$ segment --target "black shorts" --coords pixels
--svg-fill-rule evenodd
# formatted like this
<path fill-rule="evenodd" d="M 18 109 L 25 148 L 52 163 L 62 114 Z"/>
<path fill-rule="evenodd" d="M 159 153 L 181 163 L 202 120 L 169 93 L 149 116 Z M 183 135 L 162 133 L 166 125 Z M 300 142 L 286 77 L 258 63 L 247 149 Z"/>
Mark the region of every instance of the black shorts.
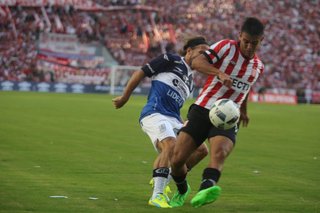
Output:
<path fill-rule="evenodd" d="M 187 116 L 188 120 L 187 124 L 179 130 L 188 133 L 194 140 L 198 147 L 199 146 L 207 139 L 219 135 L 227 137 L 235 144 L 236 139 L 237 127 L 237 126 L 232 128 L 228 130 L 224 130 L 216 128 L 210 121 L 209 118 L 209 110 L 195 104 L 192 104 L 189 109 L 188 115 Z"/>

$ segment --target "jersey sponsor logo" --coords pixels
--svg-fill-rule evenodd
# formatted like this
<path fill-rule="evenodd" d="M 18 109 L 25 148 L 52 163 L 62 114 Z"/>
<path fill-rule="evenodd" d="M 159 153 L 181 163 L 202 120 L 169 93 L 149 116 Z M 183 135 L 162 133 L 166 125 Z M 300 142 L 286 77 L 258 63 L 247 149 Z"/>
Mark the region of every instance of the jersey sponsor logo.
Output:
<path fill-rule="evenodd" d="M 248 91 L 250 89 L 250 85 L 248 83 L 241 81 L 238 79 L 232 78 L 232 87 L 242 91 Z"/>
<path fill-rule="evenodd" d="M 167 95 L 173 99 L 178 103 L 181 108 L 182 106 L 184 102 L 184 101 L 176 92 L 172 90 L 168 90 Z"/>
<path fill-rule="evenodd" d="M 185 86 L 184 86 L 182 82 L 181 82 L 177 79 L 173 79 L 172 81 L 173 85 L 177 88 L 177 90 L 181 92 L 184 97 L 185 97 L 189 96 L 189 92 L 187 91 Z M 187 86 L 189 87 L 188 83 Z"/>
<path fill-rule="evenodd" d="M 193 77 L 191 72 L 191 74 L 187 73 L 182 69 L 178 67 L 174 67 L 173 69 L 173 73 L 179 76 L 187 86 L 191 92 L 193 89 Z M 175 86 L 177 86 L 176 84 Z"/>
<path fill-rule="evenodd" d="M 173 79 L 172 81 L 173 85 L 177 87 L 179 83 L 179 80 L 177 79 Z"/>

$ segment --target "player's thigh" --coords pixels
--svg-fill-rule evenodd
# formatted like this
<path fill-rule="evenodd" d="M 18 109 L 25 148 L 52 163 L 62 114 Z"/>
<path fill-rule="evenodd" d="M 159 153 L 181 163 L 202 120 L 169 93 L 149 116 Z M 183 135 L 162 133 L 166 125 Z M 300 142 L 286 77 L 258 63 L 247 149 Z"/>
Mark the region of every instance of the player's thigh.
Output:
<path fill-rule="evenodd" d="M 223 136 L 231 140 L 231 141 L 235 146 L 237 133 L 238 131 L 238 127 L 236 126 L 230 129 L 226 130 L 220 129 L 212 125 L 209 131 L 208 136 L 209 142 L 211 138 L 218 136 Z"/>
<path fill-rule="evenodd" d="M 176 138 L 174 137 L 167 137 L 163 139 L 164 140 L 159 141 L 156 143 L 156 147 L 159 152 L 163 152 L 164 151 L 168 153 L 173 153 L 173 150 L 176 142 Z"/>
<path fill-rule="evenodd" d="M 175 145 L 172 160 L 172 164 L 181 166 L 182 164 L 186 163 L 191 154 L 198 148 L 197 144 L 195 143 L 193 139 L 188 133 L 184 132 L 180 132 L 178 136 L 177 141 Z"/>
<path fill-rule="evenodd" d="M 191 136 L 196 146 L 200 146 L 208 137 L 208 135 L 209 131 L 212 126 L 212 125 L 209 119 L 209 110 L 206 109 L 197 105 L 193 104 L 190 108 L 188 114 L 188 119 L 185 125 L 181 130 L 180 132 L 184 132 Z"/>

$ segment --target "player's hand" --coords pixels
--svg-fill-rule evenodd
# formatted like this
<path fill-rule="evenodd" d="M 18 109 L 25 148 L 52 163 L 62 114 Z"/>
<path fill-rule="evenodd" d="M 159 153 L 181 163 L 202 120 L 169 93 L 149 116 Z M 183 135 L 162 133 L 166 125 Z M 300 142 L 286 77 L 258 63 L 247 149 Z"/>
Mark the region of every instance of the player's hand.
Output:
<path fill-rule="evenodd" d="M 241 122 L 243 127 L 247 127 L 249 123 L 249 119 L 250 120 L 247 114 L 243 113 L 240 113 L 239 125 L 238 126 L 242 125 L 241 124 Z"/>
<path fill-rule="evenodd" d="M 125 105 L 128 100 L 129 99 L 123 96 L 118 96 L 120 97 L 113 98 L 112 101 L 115 108 L 118 109 Z"/>
<path fill-rule="evenodd" d="M 229 75 L 226 74 L 222 72 L 219 72 L 218 77 L 218 79 L 222 81 L 223 85 L 229 88 L 231 88 L 232 84 L 232 80 Z"/>

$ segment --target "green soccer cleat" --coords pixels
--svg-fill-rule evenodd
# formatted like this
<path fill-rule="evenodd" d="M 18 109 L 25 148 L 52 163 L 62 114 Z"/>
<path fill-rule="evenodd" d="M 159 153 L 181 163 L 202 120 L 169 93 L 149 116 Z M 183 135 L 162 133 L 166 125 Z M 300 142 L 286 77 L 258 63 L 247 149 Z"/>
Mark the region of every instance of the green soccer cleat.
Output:
<path fill-rule="evenodd" d="M 185 193 L 181 195 L 178 190 L 177 192 L 176 190 L 176 192 L 171 199 L 170 204 L 173 207 L 179 207 L 184 205 L 186 199 L 190 193 L 191 192 L 191 188 L 189 184 L 188 185 L 187 192 L 185 192 Z"/>
<path fill-rule="evenodd" d="M 212 186 L 212 187 L 199 191 L 193 198 L 191 201 L 191 205 L 196 208 L 200 207 L 207 204 L 214 202 L 219 196 L 221 192 L 221 188 L 218 186 Z"/>
<path fill-rule="evenodd" d="M 171 190 L 168 184 L 165 188 L 164 193 L 164 195 L 168 197 L 169 193 L 170 195 L 172 191 Z"/>
<path fill-rule="evenodd" d="M 170 201 L 169 196 L 170 193 L 172 192 L 169 186 L 170 185 L 167 185 L 164 190 L 163 194 L 166 198 L 168 203 Z M 152 178 L 149 182 L 149 183 L 153 189 L 154 187 L 154 179 Z"/>
<path fill-rule="evenodd" d="M 153 189 L 154 185 L 154 179 L 152 178 L 149 182 L 149 186 L 150 184 Z"/>
<path fill-rule="evenodd" d="M 150 199 L 148 203 L 149 205 L 154 206 L 160 208 L 172 208 L 168 203 L 167 199 L 166 198 L 163 194 L 157 194 L 157 195 L 154 199 Z"/>

